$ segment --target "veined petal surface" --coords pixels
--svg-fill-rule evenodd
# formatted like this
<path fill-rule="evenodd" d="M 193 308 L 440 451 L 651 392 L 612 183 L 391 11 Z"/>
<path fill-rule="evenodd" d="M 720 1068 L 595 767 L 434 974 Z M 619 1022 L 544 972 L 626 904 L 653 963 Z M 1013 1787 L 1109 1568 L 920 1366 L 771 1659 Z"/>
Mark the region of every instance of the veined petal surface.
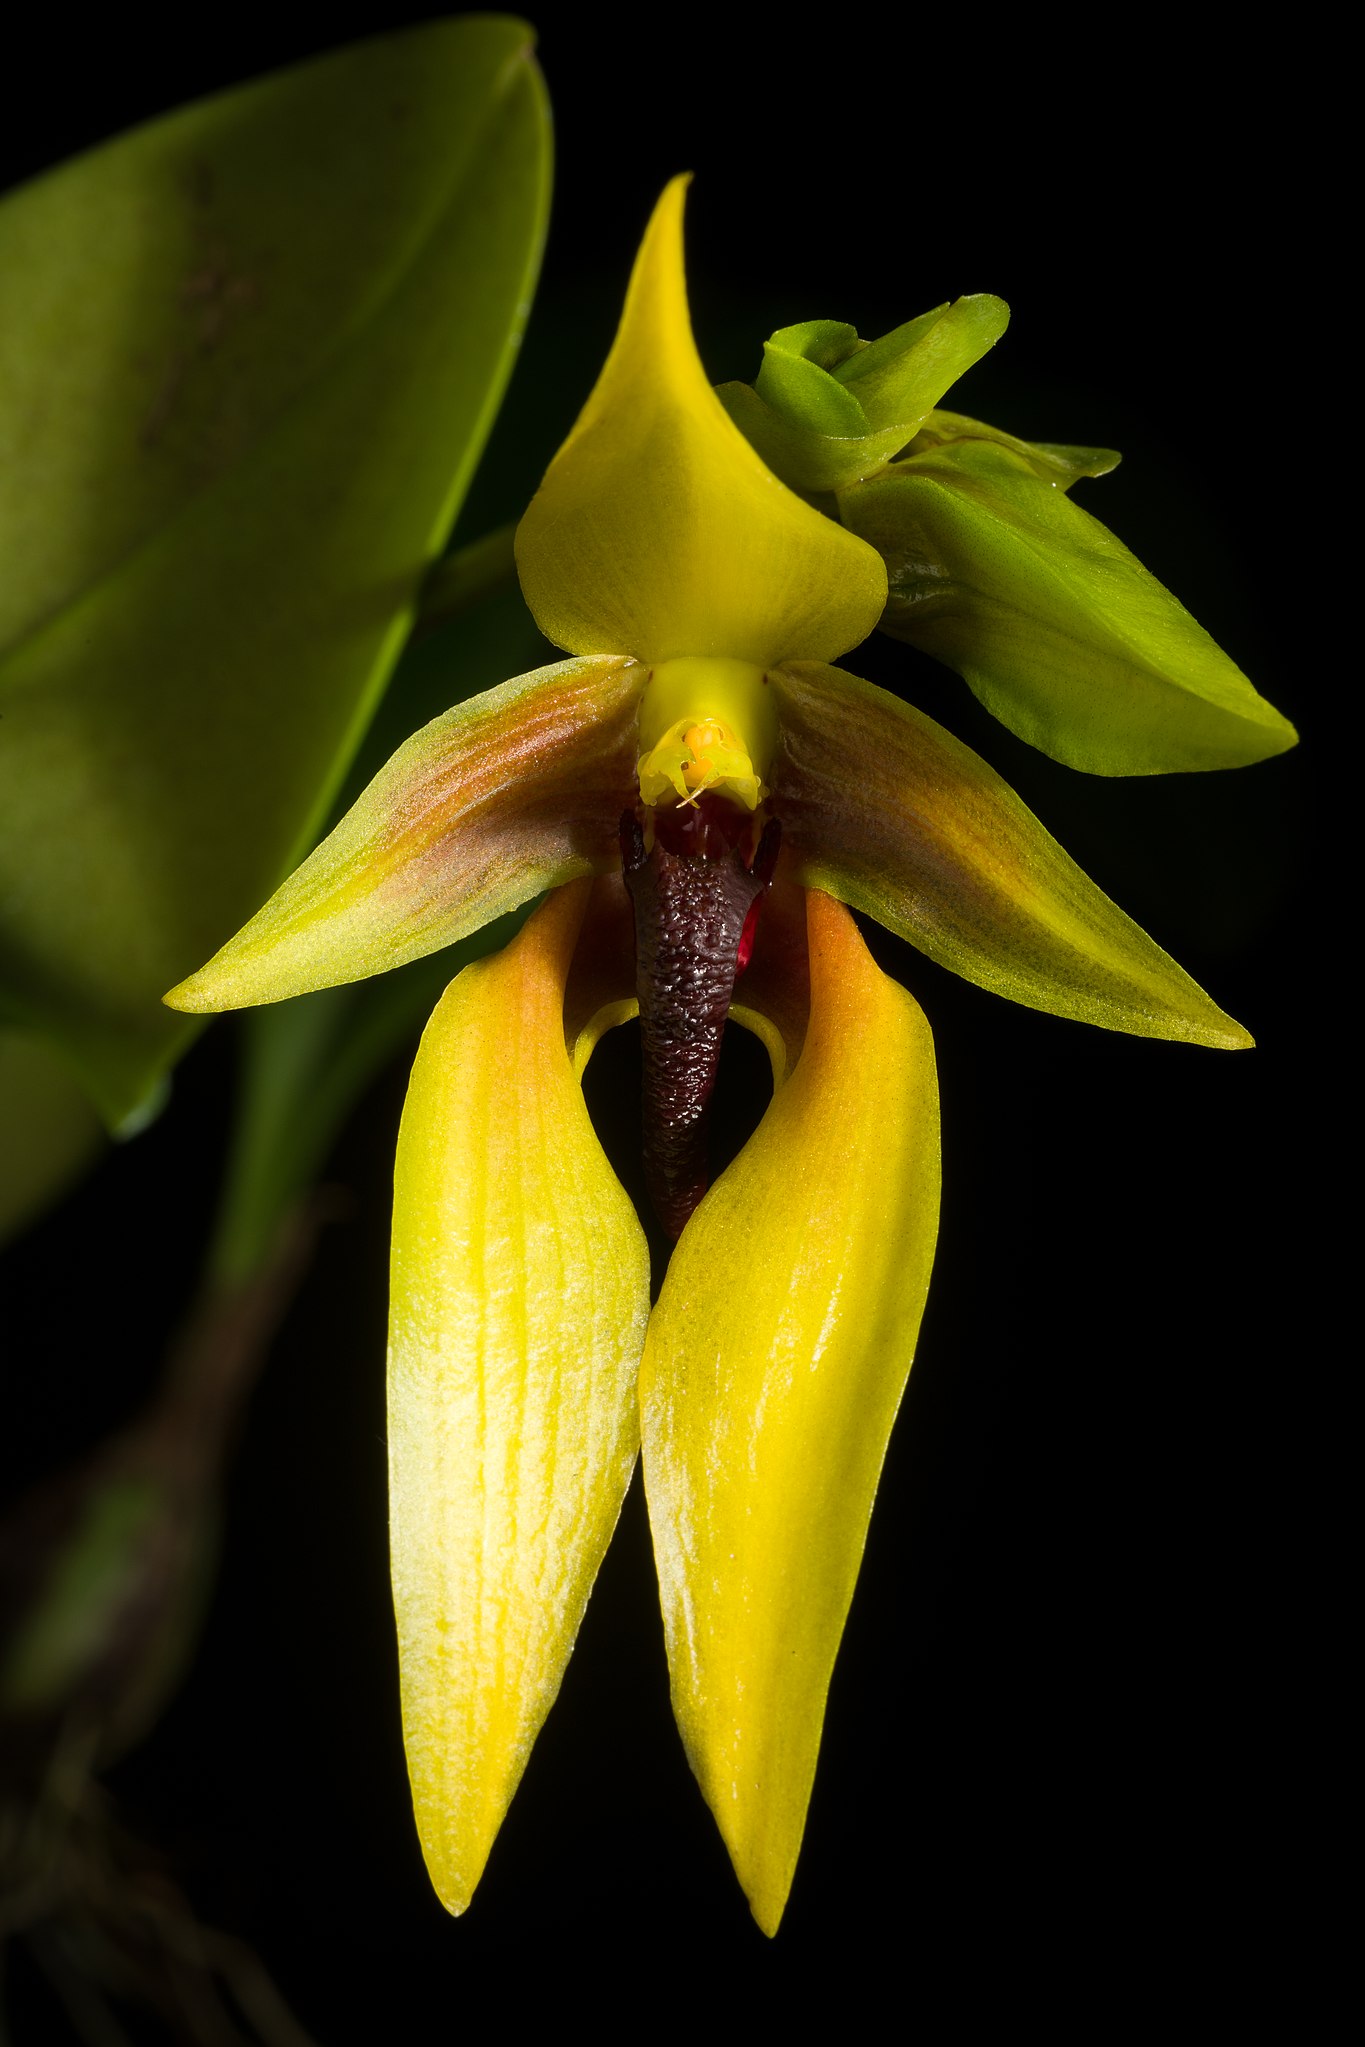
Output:
<path fill-rule="evenodd" d="M 811 1012 L 803 1050 L 752 1139 L 699 1205 L 675 1249 L 646 1341 L 640 1384 L 645 1473 L 665 1620 L 674 1707 L 690 1758 L 760 1926 L 773 1934 L 783 1911 L 801 1841 L 833 1665 L 855 1582 L 886 1444 L 911 1361 L 934 1254 L 939 1192 L 938 1090 L 929 1027 L 910 996 L 876 969 L 848 913 L 826 896 L 808 897 Z"/>
<path fill-rule="evenodd" d="M 595 389 L 518 528 L 517 561 L 524 592 L 542 632 L 569 651 L 625 653 L 650 663 L 686 656 L 720 656 L 766 665 L 784 658 L 828 658 L 856 644 L 875 627 L 885 600 L 885 572 L 874 550 L 804 503 L 774 477 L 730 420 L 708 382 L 691 334 L 683 264 L 682 223 L 686 178 L 676 178 L 661 196 L 639 251 L 616 340 Z"/>
<path fill-rule="evenodd" d="M 595 1138 L 564 1040 L 564 987 L 590 883 L 551 896 L 505 952 L 470 966 L 449 987 L 422 1040 L 403 1115 L 395 1176 L 389 1386 L 392 1572 L 400 1651 L 404 1732 L 417 1822 L 432 1881 L 448 1910 L 464 1910 L 561 1678 L 633 1469 L 638 1439 L 635 1381 L 650 1292 L 645 1237 Z"/>
<path fill-rule="evenodd" d="M 865 912 L 956 973 L 1024 1005 L 1116 1030 L 1225 1048 L 1245 1048 L 1253 1040 L 1082 872 L 994 770 L 936 723 L 888 693 L 842 670 L 811 663 L 772 672 L 782 737 L 768 777 L 797 879 Z"/>
<path fill-rule="evenodd" d="M 546 889 L 611 866 L 621 810 L 633 800 L 638 706 L 647 671 L 616 657 L 561 662 L 513 680 L 452 709 L 405 742 L 334 830 L 251 920 L 207 965 L 166 997 L 171 1007 L 198 1012 L 249 1006 L 367 977 L 440 949 Z"/>
<path fill-rule="evenodd" d="M 1068 766 L 1099 774 L 1124 775 L 1219 769 L 1265 759 L 1294 746 L 1297 734 L 1186 610 L 1117 538 L 1038 471 L 1036 454 L 1021 455 L 1001 441 L 965 436 L 919 453 L 840 495 L 840 514 L 887 562 L 891 595 L 882 629 L 923 649 L 959 672 L 990 711 L 1021 738 Z"/>

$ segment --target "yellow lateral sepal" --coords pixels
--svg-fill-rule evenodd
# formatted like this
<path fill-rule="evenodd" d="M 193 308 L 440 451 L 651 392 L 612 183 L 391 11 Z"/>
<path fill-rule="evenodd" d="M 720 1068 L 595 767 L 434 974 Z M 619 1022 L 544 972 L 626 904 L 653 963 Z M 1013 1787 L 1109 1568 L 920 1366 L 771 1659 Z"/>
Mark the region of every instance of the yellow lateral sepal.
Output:
<path fill-rule="evenodd" d="M 911 1362 L 934 1250 L 939 1198 L 938 1099 L 930 1032 L 913 998 L 877 970 L 846 910 L 814 893 L 807 899 L 812 1006 L 802 1054 L 746 1148 L 708 1193 L 681 1235 L 650 1323 L 639 1380 L 645 1474 L 665 1621 L 674 1708 L 690 1759 L 761 1928 L 775 1932 L 791 1884 L 805 1820 L 831 1673 L 859 1566 L 885 1447 Z"/>
<path fill-rule="evenodd" d="M 404 1109 L 395 1176 L 389 1367 L 389 1425 L 392 1569 L 399 1642 L 404 1733 L 418 1829 L 434 1887 L 450 1912 L 465 1909 L 559 1683 L 633 1469 L 638 1439 L 635 1382 L 649 1299 L 648 1251 L 636 1217 L 595 1138 L 564 1040 L 564 989 L 590 883 L 556 892 L 502 953 L 469 966 L 449 987 L 423 1036 Z"/>

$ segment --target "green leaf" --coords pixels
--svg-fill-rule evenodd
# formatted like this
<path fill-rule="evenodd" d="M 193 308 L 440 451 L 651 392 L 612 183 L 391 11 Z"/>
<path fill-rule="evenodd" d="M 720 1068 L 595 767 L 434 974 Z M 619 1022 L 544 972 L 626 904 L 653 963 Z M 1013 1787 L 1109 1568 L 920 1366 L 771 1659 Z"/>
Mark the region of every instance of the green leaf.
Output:
<path fill-rule="evenodd" d="M 459 944 L 367 982 L 320 991 L 252 1012 L 243 1019 L 244 1047 L 241 1096 L 221 1211 L 209 1260 L 210 1276 L 221 1285 L 247 1283 L 277 1249 L 279 1228 L 314 1183 L 349 1116 L 369 1085 L 410 1040 L 412 1048 L 449 982 L 468 962 L 500 949 L 515 936 L 532 904 L 495 921 Z"/>
<path fill-rule="evenodd" d="M 0 1714 L 7 1718 L 53 1710 L 78 1698 L 93 1669 L 116 1648 L 118 1628 L 146 1571 L 146 1554 L 155 1544 L 168 1508 L 165 1491 L 148 1472 L 132 1473 L 118 1469 L 88 1487 L 66 1539 L 51 1559 L 45 1581 L 8 1642 L 0 1666 Z"/>
<path fill-rule="evenodd" d="M 0 1030 L 0 1245 L 19 1233 L 80 1179 L 103 1150 L 101 1125 L 84 1091 L 41 1039 Z"/>
<path fill-rule="evenodd" d="M 1294 745 L 1297 735 L 1182 606 L 1108 530 L 1070 501 L 1061 484 L 995 437 L 964 439 L 908 458 L 883 475 L 840 494 L 844 522 L 879 550 L 887 564 L 891 595 L 881 626 L 957 669 L 988 709 L 1018 736 L 1068 766 L 1099 774 L 1124 775 L 1221 768 L 1263 759 Z"/>
<path fill-rule="evenodd" d="M 792 487 L 813 495 L 833 491 L 872 476 L 906 446 L 939 398 L 1003 333 L 1010 314 L 1002 301 L 988 295 L 973 295 L 923 314 L 873 343 L 863 343 L 846 323 L 815 320 L 779 330 L 765 343 L 763 363 L 754 387 L 732 382 L 717 389 L 732 419 L 771 469 Z"/>
<path fill-rule="evenodd" d="M 548 182 L 547 110 L 524 24 L 488 16 L 433 24 L 369 42 L 176 113 L 42 178 L 0 204 L 0 781 L 0 1013 L 53 1039 L 113 1122 L 143 1096 L 194 1028 L 161 1007 L 158 997 L 242 923 L 311 841 L 389 676 L 425 569 L 440 551 L 503 391 L 540 255 Z"/>
<path fill-rule="evenodd" d="M 466 963 L 508 943 L 533 906 L 529 903 L 454 946 L 381 976 L 254 1010 L 243 1019 L 241 1087 L 229 1163 L 208 1266 L 217 1282 L 240 1286 L 261 1270 L 277 1247 L 280 1228 L 320 1172 L 352 1109 L 381 1070 L 411 1041 L 413 1047 L 447 984 Z M 411 730 L 510 673 L 543 659 L 547 650 L 514 584 L 407 648 L 378 715 L 352 765 L 343 801 L 353 800 Z"/>

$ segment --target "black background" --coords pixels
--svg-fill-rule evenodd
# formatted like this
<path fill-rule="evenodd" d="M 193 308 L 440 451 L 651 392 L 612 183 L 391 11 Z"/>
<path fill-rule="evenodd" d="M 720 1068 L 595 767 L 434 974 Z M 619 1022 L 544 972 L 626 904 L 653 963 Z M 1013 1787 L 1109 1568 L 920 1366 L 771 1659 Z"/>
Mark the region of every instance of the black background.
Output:
<path fill-rule="evenodd" d="M 847 659 L 977 745 L 1080 861 L 1260 1042 L 1241 1056 L 1117 1037 L 1021 1011 L 971 989 L 876 932 L 877 957 L 915 991 L 933 1024 L 943 1085 L 945 1200 L 936 1278 L 836 1676 L 802 1863 L 778 1941 L 755 1931 L 672 1730 L 643 1507 L 633 1493 L 564 1684 L 468 1918 L 450 1923 L 427 1888 L 407 1808 L 386 1584 L 382 1370 L 387 1179 L 404 1073 L 377 1086 L 331 1164 L 349 1205 L 327 1231 L 256 1396 L 228 1495 L 224 1564 L 198 1661 L 159 1729 L 112 1779 L 128 1814 L 168 1851 L 201 1911 L 253 1940 L 320 2041 L 456 2036 L 466 2023 L 757 2023 L 838 1995 L 859 2031 L 888 1993 L 905 2023 L 1002 1994 L 1079 2022 L 1195 1984 L 1198 2002 L 1277 1984 L 1290 1892 L 1282 1847 L 1303 1793 L 1289 1700 L 1305 1666 L 1306 1472 L 1316 1463 L 1325 1361 L 1311 1334 L 1311 1026 L 1336 999 L 1304 935 L 1323 860 L 1316 765 L 1328 719 L 1328 667 L 1310 621 L 1314 532 L 1283 416 L 1300 369 L 1284 338 L 1320 141 L 1261 52 L 1193 55 L 1173 29 L 1113 44 L 1092 28 L 881 25 L 863 9 L 827 10 L 806 35 L 754 8 L 685 23 L 554 7 L 539 15 L 559 161 L 545 276 L 516 378 L 463 530 L 515 513 L 572 417 L 609 342 L 636 239 L 665 178 L 690 167 L 689 264 L 699 342 L 714 377 L 749 376 L 773 326 L 823 314 L 873 335 L 958 292 L 993 290 L 1013 306 L 1011 330 L 951 401 L 1026 436 L 1120 447 L 1124 466 L 1080 495 L 1165 580 L 1306 737 L 1292 756 L 1228 774 L 1119 784 L 1067 774 L 996 728 L 952 675 L 886 642 Z M 170 1112 L 9 1256 L 6 1484 L 41 1475 L 131 1412 L 189 1285 L 227 1114 L 231 1029 L 219 1028 L 184 1063 Z M 124 22 L 28 24 L 12 77 L 26 83 L 4 142 L 15 178 L 182 100 L 414 16 L 351 8 L 316 18 L 185 20 L 175 41 Z M 630 1093 L 630 1033 L 595 1066 L 594 1100 Z M 752 1118 L 742 1066 L 726 1113 Z"/>

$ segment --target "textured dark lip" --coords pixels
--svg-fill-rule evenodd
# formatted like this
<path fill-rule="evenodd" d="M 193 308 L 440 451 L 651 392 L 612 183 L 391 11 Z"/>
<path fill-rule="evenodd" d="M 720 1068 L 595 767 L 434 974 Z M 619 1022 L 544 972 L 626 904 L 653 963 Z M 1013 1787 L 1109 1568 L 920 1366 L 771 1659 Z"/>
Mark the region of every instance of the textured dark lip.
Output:
<path fill-rule="evenodd" d="M 643 1160 L 648 1193 L 663 1228 L 675 1241 L 707 1189 L 709 1115 L 721 1045 L 746 939 L 751 946 L 754 914 L 773 877 L 780 840 L 780 825 L 768 821 L 750 862 L 742 849 L 753 833 L 753 819 L 729 806 L 686 806 L 653 815 L 653 845 L 648 849 L 640 817 L 628 811 L 621 820 L 622 874 L 633 904 L 643 1071 Z"/>

